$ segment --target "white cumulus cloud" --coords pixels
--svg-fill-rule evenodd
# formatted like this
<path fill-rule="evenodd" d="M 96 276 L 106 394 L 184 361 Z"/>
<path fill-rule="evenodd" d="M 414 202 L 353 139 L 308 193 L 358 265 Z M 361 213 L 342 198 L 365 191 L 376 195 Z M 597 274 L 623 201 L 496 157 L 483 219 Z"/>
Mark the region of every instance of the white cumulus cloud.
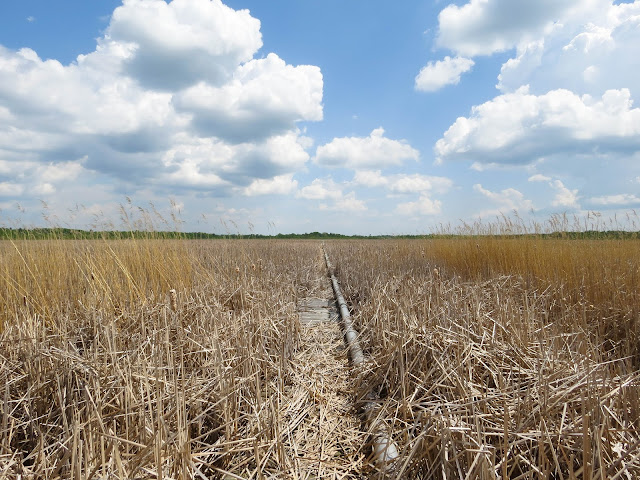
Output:
<path fill-rule="evenodd" d="M 417 201 L 401 203 L 396 206 L 396 213 L 407 216 L 423 216 L 436 215 L 441 212 L 441 201 L 432 199 L 425 195 L 421 195 Z"/>
<path fill-rule="evenodd" d="M 103 36 L 98 38 L 95 50 L 66 65 L 54 59 L 44 60 L 32 49 L 11 50 L 0 45 L 0 156 L 10 172 L 23 172 L 16 187 L 3 187 L 4 193 L 18 195 L 25 191 L 51 192 L 66 177 L 99 178 L 101 182 L 111 183 L 116 179 L 130 191 L 149 187 L 161 195 L 169 189 L 180 191 L 196 190 L 216 195 L 266 190 L 269 180 L 273 189 L 283 188 L 282 179 L 302 168 L 310 158 L 305 149 L 309 141 L 298 131 L 297 122 L 322 120 L 323 78 L 318 66 L 291 66 L 274 53 L 265 52 L 264 58 L 253 58 L 262 46 L 259 20 L 252 17 L 248 10 L 233 10 L 218 0 L 126 0 L 114 11 Z"/>
<path fill-rule="evenodd" d="M 534 174 L 528 178 L 528 182 L 546 183 L 554 192 L 554 196 L 551 202 L 551 206 L 556 207 L 560 207 L 573 209 L 581 208 L 578 202 L 579 197 L 578 193 L 578 189 L 571 189 L 564 185 L 562 181 L 558 179 L 554 179 L 548 176 L 540 174 Z"/>
<path fill-rule="evenodd" d="M 31 193 L 41 196 L 45 196 L 54 194 L 56 191 L 56 189 L 52 184 L 48 183 L 41 183 L 43 184 L 38 184 L 34 187 L 32 188 Z"/>
<path fill-rule="evenodd" d="M 349 192 L 345 194 L 343 190 L 344 185 L 337 184 L 331 177 L 320 179 L 314 179 L 312 183 L 302 188 L 297 192 L 296 197 L 304 199 L 317 201 L 332 200 L 331 204 L 323 202 L 318 204 L 318 210 L 339 210 L 355 212 L 367 210 L 365 202 L 356 198 L 355 192 Z"/>
<path fill-rule="evenodd" d="M 80 176 L 83 171 L 82 161 L 71 161 L 69 162 L 62 162 L 57 164 L 51 163 L 39 166 L 37 169 L 36 176 L 41 180 L 45 182 L 57 183 L 74 180 Z"/>
<path fill-rule="evenodd" d="M 384 128 L 377 128 L 367 137 L 349 137 L 335 138 L 330 142 L 317 148 L 314 162 L 324 167 L 340 167 L 354 169 L 369 169 L 382 168 L 401 165 L 408 160 L 418 160 L 419 152 L 403 140 L 395 140 L 384 137 Z"/>
<path fill-rule="evenodd" d="M 636 98 L 640 94 L 637 79 L 640 74 L 640 57 L 637 53 L 637 46 L 640 41 L 640 2 L 614 4 L 608 1 L 594 2 L 581 13 L 576 12 L 555 26 L 552 30 L 530 42 L 518 46 L 516 56 L 503 64 L 499 77 L 498 87 L 504 92 L 513 91 L 525 84 L 529 84 L 536 92 L 545 92 L 549 90 L 563 88 L 582 94 L 601 95 L 605 90 L 628 88 Z"/>
<path fill-rule="evenodd" d="M 547 176 L 540 174 L 535 174 L 531 176 L 528 179 L 529 182 L 547 182 L 551 180 L 551 178 Z"/>
<path fill-rule="evenodd" d="M 422 68 L 415 80 L 415 89 L 420 91 L 431 92 L 436 91 L 447 85 L 457 85 L 460 80 L 461 74 L 470 71 L 474 64 L 474 61 L 468 58 L 458 57 L 452 58 L 447 55 L 444 59 L 436 62 L 429 62 L 426 66 Z"/>
<path fill-rule="evenodd" d="M 216 190 L 220 193 L 226 192 L 228 187 L 235 185 L 247 186 L 257 179 L 273 179 L 301 169 L 310 156 L 297 141 L 297 133 L 291 132 L 281 136 L 271 137 L 262 142 L 231 145 L 213 138 L 203 138 L 186 135 L 177 136 L 173 145 L 163 156 L 163 174 L 157 179 L 159 183 L 187 188 Z"/>
<path fill-rule="evenodd" d="M 570 189 L 565 186 L 562 181 L 558 180 L 554 180 L 556 181 L 550 182 L 550 186 L 554 189 L 556 193 L 554 198 L 551 204 L 555 207 L 579 208 L 578 199 L 578 189 Z"/>
<path fill-rule="evenodd" d="M 389 189 L 394 192 L 401 193 L 416 193 L 428 191 L 434 191 L 439 193 L 443 193 L 449 190 L 452 185 L 452 181 L 449 179 L 444 177 L 426 176 L 418 174 L 399 174 L 390 177 Z"/>
<path fill-rule="evenodd" d="M 537 96 L 529 93 L 528 88 L 524 87 L 513 93 L 501 95 L 481 105 L 473 107 L 469 117 L 459 117 L 435 145 L 435 153 L 438 161 L 465 159 L 477 162 L 527 164 L 547 155 L 562 152 L 583 153 L 620 151 L 632 153 L 640 150 L 640 109 L 634 108 L 629 89 L 611 90 L 604 93 L 599 100 L 586 95 L 580 96 L 568 90 L 556 90 Z"/>
<path fill-rule="evenodd" d="M 277 176 L 271 179 L 255 179 L 250 185 L 244 189 L 244 194 L 248 196 L 267 195 L 285 195 L 294 192 L 297 188 L 298 182 L 292 178 L 292 174 Z"/>
<path fill-rule="evenodd" d="M 356 198 L 355 192 L 351 192 L 341 197 L 336 199 L 332 205 L 324 204 L 324 203 L 319 205 L 319 209 L 322 210 L 345 211 L 346 212 L 362 212 L 368 210 L 365 202 Z"/>
<path fill-rule="evenodd" d="M 259 20 L 252 18 L 248 10 L 235 11 L 218 0 L 174 0 L 169 3 L 157 0 L 124 0 L 123 5 L 115 9 L 103 42 L 116 42 L 126 48 L 128 52 L 123 63 L 125 72 L 146 87 L 173 90 L 186 87 L 202 81 L 219 85 L 225 83 L 239 64 L 249 61 L 262 45 Z"/>
<path fill-rule="evenodd" d="M 174 104 L 180 112 L 191 113 L 192 123 L 202 136 L 213 135 L 235 143 L 263 138 L 285 132 L 294 128 L 296 122 L 304 120 L 313 121 L 322 120 L 322 98 L 323 84 L 322 75 L 319 68 L 314 66 L 301 66 L 295 67 L 288 65 L 275 54 L 269 54 L 266 58 L 253 60 L 239 67 L 229 82 L 219 88 L 202 82 L 174 96 Z"/>
<path fill-rule="evenodd" d="M 552 208 L 580 209 L 581 193 L 570 186 L 567 170 L 584 177 L 582 192 L 589 192 L 591 198 L 604 199 L 608 196 L 597 196 L 601 189 L 622 190 L 624 174 L 637 175 L 630 167 L 640 153 L 640 109 L 636 106 L 640 93 L 640 56 L 637 51 L 640 43 L 640 1 L 580 0 L 530 2 L 523 0 L 468 0 L 445 8 L 440 13 L 436 45 L 456 55 L 474 59 L 478 56 L 511 51 L 513 55 L 501 66 L 497 84 L 500 94 L 491 100 L 472 107 L 470 114 L 457 118 L 435 144 L 434 153 L 438 163 L 459 159 L 467 161 L 478 171 L 494 168 L 513 168 L 544 164 L 562 175 L 562 180 L 535 174 L 528 180 L 544 183 L 551 195 L 545 203 Z M 592 185 L 598 174 L 587 176 L 583 173 L 586 168 L 604 174 L 602 181 Z"/>
<path fill-rule="evenodd" d="M 437 41 L 438 46 L 449 49 L 461 55 L 469 57 L 480 55 L 486 55 L 511 49 L 522 43 L 540 36 L 550 29 L 554 24 L 581 9 L 590 8 L 591 0 L 539 0 L 534 2 L 527 0 L 472 0 L 461 6 L 452 4 L 443 9 L 438 16 L 439 23 Z"/>
<path fill-rule="evenodd" d="M 498 192 L 493 191 L 483 188 L 481 184 L 474 184 L 473 190 L 490 200 L 497 208 L 493 210 L 482 212 L 483 216 L 502 213 L 513 210 L 520 211 L 528 211 L 534 208 L 532 201 L 528 199 L 526 199 L 523 193 L 513 188 L 504 189 Z"/>
<path fill-rule="evenodd" d="M 310 200 L 340 199 L 343 196 L 341 187 L 331 179 L 314 179 L 311 184 L 304 187 L 298 192 L 297 197 Z"/>
<path fill-rule="evenodd" d="M 0 182 L 0 197 L 13 197 L 18 196 L 22 194 L 24 190 L 23 186 L 19 184 L 8 182 Z"/>
<path fill-rule="evenodd" d="M 358 185 L 362 185 L 371 188 L 386 186 L 389 184 L 389 180 L 387 177 L 383 176 L 380 170 L 357 170 L 354 175 L 353 182 Z"/>
<path fill-rule="evenodd" d="M 398 174 L 383 176 L 380 170 L 371 171 L 366 170 L 355 172 L 353 183 L 371 188 L 378 187 L 384 187 L 395 193 L 418 193 L 430 191 L 434 191 L 438 193 L 445 193 L 452 187 L 453 183 L 451 180 L 445 177 L 429 176 L 418 174 Z"/>
<path fill-rule="evenodd" d="M 596 205 L 607 206 L 625 206 L 640 205 L 640 196 L 633 194 L 624 193 L 622 194 L 617 194 L 594 197 L 590 199 L 592 203 Z"/>

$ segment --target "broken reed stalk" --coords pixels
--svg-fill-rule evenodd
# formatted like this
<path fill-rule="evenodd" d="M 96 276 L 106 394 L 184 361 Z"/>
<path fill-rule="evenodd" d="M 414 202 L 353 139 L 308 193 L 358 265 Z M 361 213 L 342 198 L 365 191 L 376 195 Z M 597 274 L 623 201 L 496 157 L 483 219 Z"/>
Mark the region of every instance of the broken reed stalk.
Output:
<path fill-rule="evenodd" d="M 372 436 L 372 454 L 375 462 L 382 473 L 389 474 L 394 473 L 399 455 L 397 447 L 390 435 L 389 430 L 383 419 L 379 415 L 379 398 L 371 391 L 366 397 L 367 400 L 362 407 L 365 419 Z M 365 363 L 365 357 L 358 339 L 358 332 L 354 329 L 349 310 L 334 273 L 334 269 L 323 246 L 325 260 L 344 326 L 344 334 L 352 362 L 357 368 Z"/>

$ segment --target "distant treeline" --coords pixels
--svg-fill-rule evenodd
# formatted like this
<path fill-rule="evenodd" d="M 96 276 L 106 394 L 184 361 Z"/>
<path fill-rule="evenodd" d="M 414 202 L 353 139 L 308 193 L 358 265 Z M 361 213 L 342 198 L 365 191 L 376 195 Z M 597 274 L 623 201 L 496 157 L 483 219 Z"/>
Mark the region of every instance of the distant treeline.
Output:
<path fill-rule="evenodd" d="M 109 240 L 126 239 L 314 239 L 318 240 L 325 239 L 432 239 L 480 237 L 485 237 L 489 235 L 426 234 L 420 235 L 347 235 L 323 232 L 314 232 L 299 234 L 292 233 L 288 234 L 264 235 L 260 234 L 220 234 L 197 232 L 158 231 L 90 231 L 66 228 L 0 228 L 0 239 L 4 240 L 45 239 L 77 239 L 88 240 L 105 239 Z M 510 234 L 506 233 L 490 235 L 500 238 L 539 238 L 562 239 L 640 239 L 640 232 L 620 231 L 587 231 L 581 232 L 567 231 L 561 232 L 526 234 Z"/>
<path fill-rule="evenodd" d="M 64 228 L 0 228 L 0 239 L 88 239 L 107 239 L 111 240 L 122 239 L 343 239 L 396 238 L 392 236 L 364 236 L 356 235 L 352 236 L 325 232 L 315 232 L 300 234 L 281 234 L 273 235 L 251 234 L 221 234 L 197 232 L 159 231 L 99 231 Z"/>

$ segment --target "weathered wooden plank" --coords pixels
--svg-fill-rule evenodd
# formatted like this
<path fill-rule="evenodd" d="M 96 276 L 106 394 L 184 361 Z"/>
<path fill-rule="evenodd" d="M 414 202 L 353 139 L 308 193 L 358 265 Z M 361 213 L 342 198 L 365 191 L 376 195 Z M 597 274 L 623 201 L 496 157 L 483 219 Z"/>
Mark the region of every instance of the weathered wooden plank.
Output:
<path fill-rule="evenodd" d="M 333 322 L 338 321 L 339 318 L 335 301 L 331 299 L 310 297 L 308 298 L 304 298 L 299 300 L 297 309 L 301 325 L 306 326 L 316 325 L 325 322 Z"/>

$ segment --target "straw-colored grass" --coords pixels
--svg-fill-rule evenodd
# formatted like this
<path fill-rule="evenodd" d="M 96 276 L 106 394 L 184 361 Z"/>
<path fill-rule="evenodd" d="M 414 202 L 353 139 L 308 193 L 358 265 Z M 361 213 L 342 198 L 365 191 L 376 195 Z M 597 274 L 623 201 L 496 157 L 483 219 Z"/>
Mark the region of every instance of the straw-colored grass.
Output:
<path fill-rule="evenodd" d="M 428 257 L 446 273 L 459 275 L 465 279 L 480 281 L 488 280 L 501 275 L 516 275 L 527 292 L 537 292 L 544 305 L 540 314 L 544 316 L 547 323 L 567 323 L 562 329 L 570 331 L 578 327 L 603 344 L 598 350 L 609 352 L 616 357 L 633 356 L 635 366 L 640 367 L 640 243 L 636 240 L 571 240 L 535 238 L 513 239 L 502 239 L 494 237 L 458 239 L 453 241 L 439 240 L 429 242 L 425 247 Z"/>
<path fill-rule="evenodd" d="M 148 239 L 73 241 L 59 239 L 0 241 L 0 404 L 0 478 L 361 478 L 375 474 L 366 460 L 366 436 L 357 430 L 357 397 L 370 400 L 374 391 L 402 454 L 394 472 L 398 478 L 487 478 L 630 479 L 640 477 L 639 278 L 640 253 L 635 240 L 580 240 L 480 237 L 404 241 L 328 242 L 326 247 L 353 312 L 369 360 L 351 387 L 336 325 L 302 330 L 295 307 L 300 298 L 328 294 L 318 241 L 203 241 L 165 240 L 151 233 Z"/>
<path fill-rule="evenodd" d="M 264 478 L 295 470 L 291 437 L 299 434 L 290 413 L 295 410 L 289 401 L 309 365 L 295 366 L 303 352 L 295 301 L 316 277 L 320 245 L 306 242 L 182 242 L 155 240 L 82 242 L 55 240 L 0 244 L 3 259 L 0 286 L 4 327 L 0 335 L 0 401 L 3 405 L 0 421 L 0 478 Z M 327 402 L 313 391 L 319 382 L 314 378 L 301 398 Z M 324 478 L 336 478 L 335 470 L 318 464 Z M 310 437 L 301 442 L 312 452 L 318 439 Z M 305 415 L 319 407 L 303 404 Z M 352 455 L 364 457 L 351 445 Z M 326 462 L 336 461 L 324 452 Z M 341 475 L 353 479 L 343 468 Z M 332 428 L 346 429 L 335 422 Z"/>
<path fill-rule="evenodd" d="M 185 242 L 165 240 L 72 241 L 54 239 L 46 240 L 0 241 L 0 256 L 2 260 L 0 267 L 0 327 L 6 323 L 12 324 L 15 319 L 28 313 L 38 317 L 52 328 L 57 328 L 61 317 L 83 308 L 93 308 L 120 313 L 129 308 L 135 308 L 163 297 L 172 288 L 180 291 L 190 289 L 195 279 L 193 270 L 201 260 L 185 247 Z"/>
<path fill-rule="evenodd" d="M 398 466 L 402 478 L 637 478 L 640 474 L 640 380 L 637 370 L 638 308 L 637 271 L 640 260 L 636 241 L 617 243 L 531 239 L 506 240 L 494 237 L 421 241 L 346 242 L 328 244 L 329 254 L 338 268 L 344 292 L 351 303 L 364 346 L 372 359 L 360 378 L 359 388 L 362 396 L 374 389 L 384 401 L 383 413 L 394 425 L 394 436 L 403 451 Z"/>

